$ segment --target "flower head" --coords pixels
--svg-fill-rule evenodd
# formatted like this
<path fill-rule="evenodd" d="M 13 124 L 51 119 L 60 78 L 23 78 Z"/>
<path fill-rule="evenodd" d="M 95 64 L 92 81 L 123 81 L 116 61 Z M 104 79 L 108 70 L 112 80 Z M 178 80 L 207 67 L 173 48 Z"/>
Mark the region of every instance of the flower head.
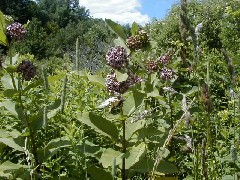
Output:
<path fill-rule="evenodd" d="M 160 73 L 160 77 L 164 80 L 169 80 L 173 78 L 173 71 L 172 70 L 165 67 L 163 68 L 162 69 Z"/>
<path fill-rule="evenodd" d="M 159 61 L 163 64 L 168 64 L 171 60 L 171 56 L 169 54 L 165 54 L 165 55 L 160 56 Z"/>
<path fill-rule="evenodd" d="M 23 38 L 27 31 L 26 30 L 21 23 L 15 22 L 7 26 L 7 34 L 8 34 L 13 38 L 18 39 L 16 40 L 21 40 Z"/>
<path fill-rule="evenodd" d="M 132 50 L 137 50 L 142 48 L 149 42 L 149 38 L 147 34 L 144 30 L 142 30 L 138 32 L 139 33 L 135 35 L 128 38 L 126 41 L 127 46 Z"/>
<path fill-rule="evenodd" d="M 150 73 L 156 72 L 158 70 L 158 66 L 157 62 L 156 62 L 152 60 L 151 60 L 147 62 L 147 71 Z"/>
<path fill-rule="evenodd" d="M 36 68 L 32 63 L 31 61 L 27 60 L 23 60 L 19 65 L 17 68 L 17 72 L 20 74 L 22 74 L 23 79 L 27 81 L 31 80 L 36 74 Z"/>
<path fill-rule="evenodd" d="M 120 46 L 115 46 L 117 47 L 113 47 L 109 49 L 106 55 L 107 64 L 113 68 L 116 69 L 120 69 L 127 65 L 128 61 L 128 54 L 125 48 L 124 48 Z"/>
<path fill-rule="evenodd" d="M 120 82 L 117 80 L 116 75 L 114 72 L 111 72 L 111 73 L 107 75 L 106 82 L 106 86 L 109 92 L 113 94 L 122 94 L 126 92 L 129 88 L 130 86 L 134 85 L 134 84 L 142 81 L 143 80 L 139 77 L 131 73 L 128 74 L 128 76 L 127 80 Z"/>

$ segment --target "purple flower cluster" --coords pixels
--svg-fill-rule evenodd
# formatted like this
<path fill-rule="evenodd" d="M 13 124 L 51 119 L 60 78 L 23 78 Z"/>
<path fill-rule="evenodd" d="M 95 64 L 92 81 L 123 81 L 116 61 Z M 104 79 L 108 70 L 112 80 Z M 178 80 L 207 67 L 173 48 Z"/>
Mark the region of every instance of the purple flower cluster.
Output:
<path fill-rule="evenodd" d="M 160 77 L 164 80 L 169 80 L 173 78 L 173 73 L 172 69 L 170 69 L 165 67 L 163 68 L 162 69 L 160 73 Z"/>
<path fill-rule="evenodd" d="M 169 64 L 169 63 L 171 60 L 171 55 L 167 54 L 160 56 L 159 61 L 163 64 Z"/>
<path fill-rule="evenodd" d="M 7 34 L 8 34 L 13 38 L 18 39 L 16 40 L 21 40 L 23 38 L 27 31 L 26 30 L 21 23 L 15 22 L 7 26 Z"/>
<path fill-rule="evenodd" d="M 142 48 L 149 42 L 149 38 L 147 34 L 144 30 L 142 30 L 138 32 L 139 33 L 134 36 L 129 37 L 126 41 L 127 46 L 132 50 L 137 50 Z"/>
<path fill-rule="evenodd" d="M 113 47 L 109 49 L 106 55 L 107 64 L 113 68 L 118 70 L 124 67 L 125 66 L 126 68 L 128 61 L 128 54 L 125 48 L 124 48 L 120 46 L 115 46 L 117 47 Z"/>
<path fill-rule="evenodd" d="M 130 86 L 134 85 L 134 84 L 142 81 L 142 79 L 135 75 L 131 73 L 130 72 L 126 81 L 119 82 L 116 77 L 116 74 L 113 72 L 111 72 L 111 73 L 107 75 L 106 82 L 106 86 L 109 92 L 113 94 L 115 93 L 119 93 L 122 94 L 127 91 Z"/>
<path fill-rule="evenodd" d="M 147 63 L 147 70 L 149 73 L 153 73 L 158 71 L 158 63 L 157 62 L 153 60 L 149 60 Z"/>
<path fill-rule="evenodd" d="M 31 80 L 36 74 L 36 68 L 32 63 L 31 61 L 27 60 L 23 60 L 19 65 L 17 68 L 17 72 L 20 74 L 22 74 L 23 79 L 27 81 Z"/>

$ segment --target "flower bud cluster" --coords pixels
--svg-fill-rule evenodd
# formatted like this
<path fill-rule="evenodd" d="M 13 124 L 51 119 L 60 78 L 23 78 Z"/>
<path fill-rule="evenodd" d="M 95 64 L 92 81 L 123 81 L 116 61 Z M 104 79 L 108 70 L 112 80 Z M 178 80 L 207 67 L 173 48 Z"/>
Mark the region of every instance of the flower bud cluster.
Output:
<path fill-rule="evenodd" d="M 143 30 L 142 30 L 138 32 L 139 33 L 134 36 L 129 37 L 126 41 L 127 46 L 132 50 L 137 50 L 142 48 L 147 45 L 147 44 L 149 41 L 149 37 L 145 31 Z"/>
<path fill-rule="evenodd" d="M 17 40 L 21 40 L 23 38 L 27 31 L 26 30 L 21 23 L 15 22 L 7 26 L 7 34 L 10 35 L 11 38 L 15 38 Z"/>
<path fill-rule="evenodd" d="M 120 46 L 115 46 L 117 47 L 113 47 L 109 49 L 106 55 L 107 64 L 113 68 L 114 69 L 118 69 L 118 70 L 122 68 L 127 65 L 128 61 L 128 54 L 125 48 L 124 48 Z"/>
<path fill-rule="evenodd" d="M 149 73 L 153 73 L 158 71 L 159 67 L 158 69 L 158 63 L 157 62 L 153 60 L 149 60 L 147 63 L 147 70 Z"/>
<path fill-rule="evenodd" d="M 169 64 L 169 63 L 171 60 L 171 55 L 167 54 L 161 56 L 160 57 L 159 59 L 160 63 L 165 64 L 163 65 Z"/>
<path fill-rule="evenodd" d="M 112 71 L 111 73 L 107 75 L 106 82 L 106 86 L 109 92 L 113 94 L 117 93 L 118 94 L 122 94 L 128 90 L 129 88 L 130 87 L 136 83 L 141 82 L 142 80 L 141 78 L 131 73 L 128 76 L 127 80 L 120 82 L 117 80 L 115 72 Z"/>
<path fill-rule="evenodd" d="M 31 61 L 27 60 L 23 60 L 19 65 L 17 68 L 17 72 L 20 74 L 22 74 L 23 79 L 27 81 L 31 80 L 36 74 L 36 68 L 32 63 Z"/>
<path fill-rule="evenodd" d="M 170 69 L 165 67 L 163 68 L 162 69 L 160 73 L 160 76 L 164 81 L 169 80 L 173 78 L 173 73 L 172 69 Z"/>

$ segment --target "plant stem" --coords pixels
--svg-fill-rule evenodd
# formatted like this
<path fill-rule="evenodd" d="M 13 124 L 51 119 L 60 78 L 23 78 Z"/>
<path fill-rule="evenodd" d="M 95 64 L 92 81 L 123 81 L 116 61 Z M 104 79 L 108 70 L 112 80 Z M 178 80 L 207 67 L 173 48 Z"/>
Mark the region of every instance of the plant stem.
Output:
<path fill-rule="evenodd" d="M 36 172 L 39 173 L 40 171 L 40 164 L 38 160 L 37 149 L 36 142 L 34 137 L 34 133 L 31 127 L 30 122 L 29 122 L 27 113 L 24 108 L 22 98 L 22 93 L 21 80 L 19 80 L 18 87 L 19 85 L 18 91 L 19 89 L 19 99 L 21 111 L 23 112 L 23 118 L 27 127 L 29 131 L 29 136 L 31 141 L 32 149 L 32 153 L 34 157 L 36 169 Z"/>
<path fill-rule="evenodd" d="M 122 139 L 122 152 L 124 155 L 122 161 L 122 167 L 121 172 L 122 180 L 126 180 L 126 176 L 125 161 L 126 146 L 125 133 L 125 120 L 122 120 L 122 126 L 123 130 Z"/>

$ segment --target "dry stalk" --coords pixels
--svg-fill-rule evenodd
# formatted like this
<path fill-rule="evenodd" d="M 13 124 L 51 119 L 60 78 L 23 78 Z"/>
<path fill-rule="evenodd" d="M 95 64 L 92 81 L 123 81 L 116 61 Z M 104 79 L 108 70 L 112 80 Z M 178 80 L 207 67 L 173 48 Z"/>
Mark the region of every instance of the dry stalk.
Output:
<path fill-rule="evenodd" d="M 169 144 L 171 140 L 172 139 L 174 134 L 178 128 L 181 123 L 182 123 L 185 118 L 184 118 L 189 109 L 192 105 L 195 100 L 195 96 L 188 107 L 181 117 L 176 123 L 173 127 L 169 132 L 168 136 L 163 145 L 162 148 L 158 148 L 156 153 L 158 157 L 156 157 L 154 165 L 152 170 L 151 179 L 153 180 L 155 179 L 154 176 L 156 169 L 161 161 L 164 157 L 162 156 L 165 154 L 166 148 Z M 159 155 L 160 149 L 162 149 L 162 151 Z"/>

